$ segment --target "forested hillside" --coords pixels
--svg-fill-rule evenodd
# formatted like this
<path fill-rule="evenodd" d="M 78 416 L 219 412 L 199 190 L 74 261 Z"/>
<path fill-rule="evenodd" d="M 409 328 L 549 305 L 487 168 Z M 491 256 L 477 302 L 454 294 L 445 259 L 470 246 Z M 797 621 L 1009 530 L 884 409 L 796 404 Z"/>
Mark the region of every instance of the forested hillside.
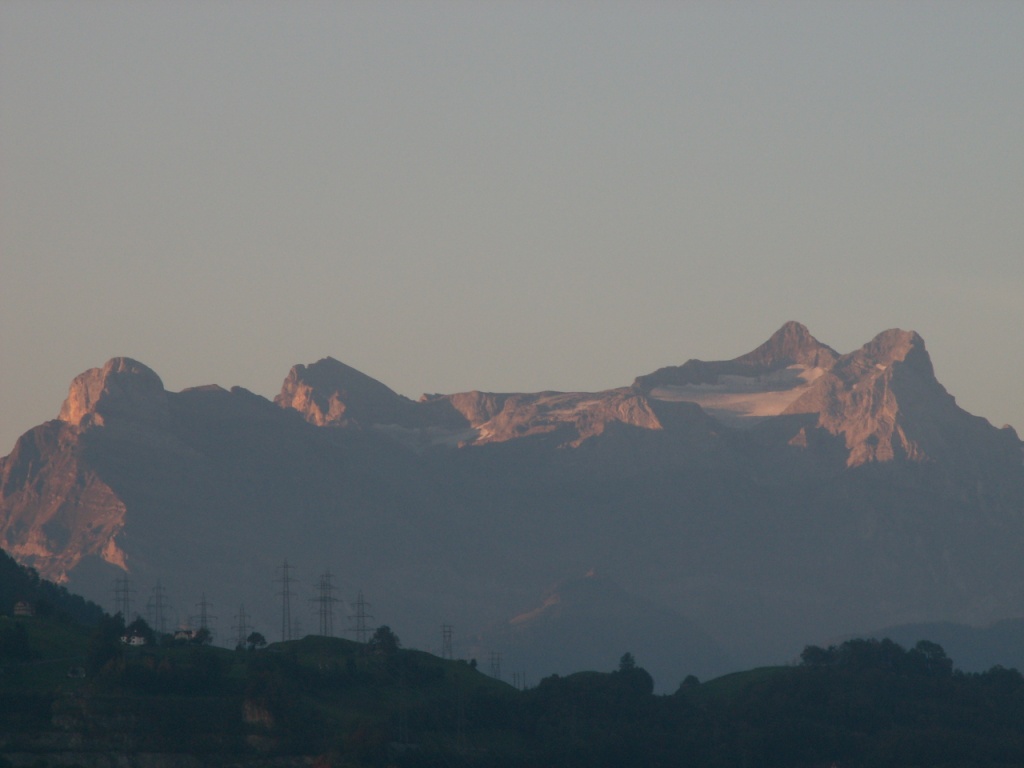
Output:
<path fill-rule="evenodd" d="M 104 613 L 100 607 L 76 594 L 71 593 L 65 588 L 39 577 L 34 570 L 20 565 L 5 552 L 0 549 L 0 616 L 13 614 L 14 603 L 21 601 L 30 603 L 35 611 L 44 615 L 54 612 L 60 613 L 77 622 L 87 625 L 94 625 Z"/>
<path fill-rule="evenodd" d="M 403 647 L 390 629 L 381 626 L 367 644 L 319 636 L 265 647 L 259 635 L 233 651 L 209 646 L 202 637 L 185 640 L 148 634 L 142 621 L 127 629 L 119 616 L 102 618 L 91 630 L 71 631 L 54 617 L 0 618 L 5 627 L 20 627 L 31 641 L 28 653 L 4 657 L 0 677 L 0 766 L 90 765 L 95 766 L 229 765 L 442 767 L 595 766 L 694 766 L 698 768 L 948 766 L 1007 766 L 1024 764 L 1024 680 L 1017 671 L 997 667 L 978 675 L 959 672 L 940 646 L 923 640 L 908 650 L 889 640 L 852 640 L 834 648 L 807 647 L 798 665 L 758 669 L 703 682 L 689 676 L 671 695 L 653 695 L 654 680 L 627 652 L 614 671 L 553 675 L 523 690 L 479 672 L 475 661 L 447 660 Z M 146 633 L 146 644 L 134 647 L 121 641 L 123 634 Z"/>

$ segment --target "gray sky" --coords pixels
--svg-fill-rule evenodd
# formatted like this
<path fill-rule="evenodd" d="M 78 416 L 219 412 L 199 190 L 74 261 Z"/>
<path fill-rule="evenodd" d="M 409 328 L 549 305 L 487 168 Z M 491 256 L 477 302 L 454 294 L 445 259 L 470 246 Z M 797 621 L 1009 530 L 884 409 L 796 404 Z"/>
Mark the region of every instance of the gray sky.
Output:
<path fill-rule="evenodd" d="M 0 2 L 0 456 L 23 431 L 56 415 L 73 376 L 123 354 L 155 369 L 171 391 L 212 382 L 274 396 L 290 366 L 332 355 L 415 399 L 423 392 L 593 390 L 629 384 L 635 376 L 691 358 L 724 359 L 749 351 L 790 318 L 844 353 L 889 327 L 915 329 L 925 338 L 941 381 L 971 413 L 1024 428 L 1024 3 L 298 2 L 4 2 Z"/>

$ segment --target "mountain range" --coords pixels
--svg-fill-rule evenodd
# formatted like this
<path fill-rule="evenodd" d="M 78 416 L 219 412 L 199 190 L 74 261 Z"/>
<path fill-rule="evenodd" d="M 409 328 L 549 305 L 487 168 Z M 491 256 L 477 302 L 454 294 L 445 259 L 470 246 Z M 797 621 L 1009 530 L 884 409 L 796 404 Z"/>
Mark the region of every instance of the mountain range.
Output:
<path fill-rule="evenodd" d="M 334 358 L 292 367 L 273 402 L 239 387 L 204 386 L 168 393 L 156 373 L 138 361 L 118 357 L 75 378 L 57 418 L 27 431 L 0 465 L 0 547 L 42 574 L 110 607 L 115 578 L 141 613 L 159 580 L 183 623 L 204 603 L 214 603 L 220 642 L 229 642 L 242 614 L 269 637 L 317 631 L 325 610 L 333 610 L 335 631 L 346 625 L 361 592 L 373 622 L 392 626 L 408 645 L 441 651 L 443 625 L 454 627 L 454 652 L 537 678 L 582 662 L 609 669 L 624 651 L 632 651 L 663 688 L 673 688 L 686 674 L 713 675 L 739 667 L 795 658 L 805 642 L 927 621 L 977 626 L 1024 615 L 1024 448 L 1016 433 L 963 411 L 937 380 L 924 341 L 914 332 L 888 329 L 851 354 L 840 354 L 791 321 L 750 353 L 728 361 L 691 360 L 637 377 L 631 385 L 601 392 L 429 394 L 414 402 Z M 283 626 L 284 594 L 301 627 Z"/>

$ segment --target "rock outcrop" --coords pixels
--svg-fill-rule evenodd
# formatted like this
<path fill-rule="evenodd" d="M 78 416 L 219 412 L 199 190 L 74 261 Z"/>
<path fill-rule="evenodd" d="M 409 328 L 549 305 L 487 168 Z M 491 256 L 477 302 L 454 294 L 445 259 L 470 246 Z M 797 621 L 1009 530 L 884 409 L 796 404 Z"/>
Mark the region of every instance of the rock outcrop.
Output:
<path fill-rule="evenodd" d="M 378 381 L 330 357 L 326 357 L 309 366 L 297 365 L 292 368 L 274 402 L 280 406 L 298 411 L 309 423 L 319 426 L 369 427 L 375 424 L 399 424 L 405 422 L 413 403 Z"/>
<path fill-rule="evenodd" d="M 923 339 L 916 332 L 892 329 L 881 333 L 862 348 L 841 358 L 786 410 L 784 414 L 814 414 L 817 418 L 817 427 L 844 439 L 848 453 L 847 466 L 902 460 L 921 462 L 942 461 L 951 465 L 975 466 L 979 458 L 994 459 L 990 445 L 1009 448 L 1016 436 L 996 430 L 986 421 L 962 411 L 937 379 Z"/>
<path fill-rule="evenodd" d="M 573 447 L 604 432 L 610 423 L 618 423 L 646 430 L 662 430 L 662 425 L 645 397 L 627 389 L 596 393 L 542 393 L 526 395 L 509 395 L 504 397 L 502 409 L 491 418 L 475 425 L 479 435 L 473 442 L 480 445 L 543 435 L 558 435 L 558 445 Z"/>
<path fill-rule="evenodd" d="M 451 395 L 424 395 L 417 403 L 402 397 L 374 379 L 331 358 L 325 358 L 309 366 L 297 365 L 292 368 L 274 402 L 280 407 L 297 411 L 313 425 L 385 430 L 395 433 L 395 427 L 406 431 L 396 433 L 407 445 L 481 445 L 537 436 L 555 437 L 560 445 L 575 446 L 592 437 L 602 434 L 609 423 L 619 423 L 654 431 L 662 428 L 657 416 L 643 395 L 627 388 L 595 393 L 544 392 L 527 394 L 470 392 Z"/>
<path fill-rule="evenodd" d="M 59 583 L 67 581 L 68 575 L 86 558 L 93 557 L 122 569 L 127 569 L 126 557 L 116 539 L 125 524 L 126 506 L 109 485 L 82 456 L 82 447 L 76 430 L 58 421 L 51 421 L 32 430 L 20 438 L 11 454 L 0 462 L 0 546 L 21 562 L 37 569 L 44 577 Z"/>
<path fill-rule="evenodd" d="M 129 566 L 119 540 L 126 523 L 127 505 L 88 454 L 97 447 L 92 435 L 102 433 L 132 451 L 140 446 L 155 447 L 165 456 L 171 451 L 167 436 L 171 423 L 168 396 L 158 375 L 140 362 L 121 356 L 75 377 L 57 418 L 22 435 L 11 454 L 0 462 L 0 545 L 22 562 L 37 569 L 45 577 L 61 583 L 84 562 L 92 560 L 126 571 Z"/>
<path fill-rule="evenodd" d="M 59 420 L 77 426 L 103 425 L 108 419 L 114 419 L 163 426 L 167 424 L 169 413 L 166 393 L 161 380 L 157 374 L 145 365 L 126 357 L 118 357 L 110 360 L 101 368 L 90 369 L 76 377 L 70 386 L 69 393 L 60 410 Z"/>

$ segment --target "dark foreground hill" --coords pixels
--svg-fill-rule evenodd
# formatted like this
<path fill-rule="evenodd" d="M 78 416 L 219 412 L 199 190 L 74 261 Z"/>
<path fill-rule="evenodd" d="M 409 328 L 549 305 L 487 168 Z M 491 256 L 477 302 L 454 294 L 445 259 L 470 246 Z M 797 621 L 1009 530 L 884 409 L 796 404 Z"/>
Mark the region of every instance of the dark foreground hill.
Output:
<path fill-rule="evenodd" d="M 0 766 L 71 766 L 161 768 L 165 766 L 368 767 L 420 768 L 450 766 L 515 768 L 542 765 L 621 768 L 671 765 L 699 768 L 1008 766 L 1024 764 L 1024 677 L 1000 666 L 983 673 L 958 673 L 939 645 L 923 641 L 908 651 L 891 641 L 856 640 L 828 648 L 807 646 L 798 665 L 751 670 L 703 683 L 688 677 L 672 695 L 654 695 L 652 678 L 627 652 L 614 671 L 549 676 L 523 691 L 486 676 L 473 664 L 402 649 L 392 632 L 381 627 L 368 644 L 322 637 L 233 651 L 185 642 L 129 647 L 119 641 L 125 626 L 118 617 L 104 617 L 94 629 L 69 632 L 46 619 L 0 617 L 0 622 L 27 625 L 34 649 L 29 659 L 0 656 Z"/>
<path fill-rule="evenodd" d="M 0 616 L 10 616 L 14 614 L 16 604 L 20 603 L 30 606 L 33 612 L 46 616 L 56 616 L 66 623 L 73 622 L 87 626 L 95 625 L 104 614 L 100 607 L 69 591 L 64 587 L 43 579 L 33 570 L 20 565 L 5 552 L 0 549 Z"/>
<path fill-rule="evenodd" d="M 335 577 L 338 617 L 356 614 L 352 601 L 362 592 L 373 616 L 419 647 L 439 649 L 442 625 L 453 626 L 458 655 L 484 660 L 501 653 L 506 671 L 538 678 L 636 649 L 664 691 L 691 673 L 705 678 L 736 668 L 793 659 L 804 642 L 924 621 L 983 625 L 1024 615 L 1024 468 L 1018 435 L 963 411 L 938 381 L 922 338 L 910 331 L 888 330 L 846 355 L 818 341 L 799 323 L 788 323 L 752 352 L 724 362 L 692 360 L 637 377 L 633 384 L 602 392 L 460 393 L 411 400 L 332 358 L 292 368 L 274 402 L 239 388 L 203 387 L 168 393 L 156 373 L 133 359 L 117 358 L 74 379 L 58 417 L 27 432 L 0 465 L 0 544 L 26 565 L 109 606 L 115 579 L 130 578 L 134 607 L 142 613 L 159 581 L 167 591 L 169 624 L 189 621 L 203 602 L 219 615 L 218 642 L 226 643 L 243 602 L 256 628 L 277 641 L 316 625 L 317 586 L 328 569 Z M 295 578 L 290 626 L 282 621 L 282 564 L 288 560 Z"/>

